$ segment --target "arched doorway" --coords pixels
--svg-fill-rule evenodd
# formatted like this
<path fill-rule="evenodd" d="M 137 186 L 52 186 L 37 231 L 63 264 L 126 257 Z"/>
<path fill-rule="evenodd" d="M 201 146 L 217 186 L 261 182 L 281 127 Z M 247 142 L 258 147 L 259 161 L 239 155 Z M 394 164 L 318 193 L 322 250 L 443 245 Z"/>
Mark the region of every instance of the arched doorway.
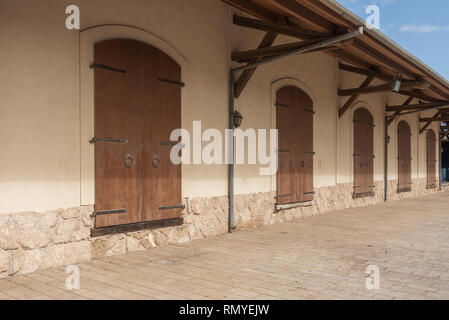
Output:
<path fill-rule="evenodd" d="M 426 136 L 426 150 L 427 155 L 426 159 L 427 167 L 427 189 L 431 189 L 436 187 L 436 166 L 437 162 L 436 157 L 436 139 L 435 134 L 433 130 L 428 130 Z"/>
<path fill-rule="evenodd" d="M 96 213 L 95 228 L 177 218 L 181 216 L 181 166 L 174 166 L 170 160 L 170 133 L 175 129 L 181 127 L 181 68 L 174 60 L 158 49 L 139 41 L 124 39 L 117 39 L 96 43 L 94 56 L 95 82 L 95 137 L 92 141 L 95 145 L 95 209 Z"/>
<path fill-rule="evenodd" d="M 353 156 L 354 160 L 354 198 L 366 197 L 374 195 L 374 169 L 373 171 L 375 155 L 373 151 L 374 129 L 374 124 L 372 115 L 366 108 L 360 108 L 355 111 L 353 116 L 354 134 L 354 152 Z"/>
<path fill-rule="evenodd" d="M 294 86 L 287 86 L 277 90 L 276 101 L 276 114 L 277 128 L 279 131 L 279 145 L 278 156 L 279 166 L 277 174 L 277 204 L 287 204 L 310 201 L 314 198 L 313 179 L 313 158 L 314 154 L 313 147 L 313 102 L 306 93 Z"/>
<path fill-rule="evenodd" d="M 411 129 L 406 121 L 401 121 L 398 125 L 398 193 L 405 192 L 409 192 L 412 190 L 411 171 Z"/>

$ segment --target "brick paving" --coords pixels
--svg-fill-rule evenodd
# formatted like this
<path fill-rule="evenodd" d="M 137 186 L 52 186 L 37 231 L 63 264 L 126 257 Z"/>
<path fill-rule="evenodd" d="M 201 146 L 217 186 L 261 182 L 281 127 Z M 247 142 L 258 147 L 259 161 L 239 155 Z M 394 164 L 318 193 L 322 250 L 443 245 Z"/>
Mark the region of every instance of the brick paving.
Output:
<path fill-rule="evenodd" d="M 245 300 L 262 299 L 449 299 L 449 194 L 442 193 L 437 195 L 356 209 L 351 209 L 212 238 L 79 264 L 81 280 L 79 290 L 68 290 L 65 284 L 67 276 L 65 267 L 40 271 L 32 274 L 15 276 L 0 281 L 0 299 L 241 299 Z M 366 267 L 376 265 L 380 271 L 380 290 L 368 290 L 365 285 Z"/>

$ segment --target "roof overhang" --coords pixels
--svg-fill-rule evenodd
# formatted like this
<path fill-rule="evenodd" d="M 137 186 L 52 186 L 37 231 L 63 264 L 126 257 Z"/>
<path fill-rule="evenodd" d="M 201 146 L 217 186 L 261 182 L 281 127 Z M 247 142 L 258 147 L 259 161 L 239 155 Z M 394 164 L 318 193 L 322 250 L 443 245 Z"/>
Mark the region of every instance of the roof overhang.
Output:
<path fill-rule="evenodd" d="M 343 45 L 333 45 L 321 51 L 336 57 L 340 60 L 340 68 L 345 71 L 361 74 L 367 77 L 361 87 L 350 90 L 341 90 L 340 95 L 353 94 L 339 112 L 341 117 L 360 94 L 368 94 L 387 91 L 394 92 L 390 87 L 399 76 L 403 84 L 400 90 L 395 93 L 408 97 L 403 106 L 409 105 L 414 99 L 423 105 L 423 111 L 442 107 L 429 108 L 429 103 L 440 103 L 449 102 L 449 82 L 418 59 L 378 31 L 365 28 L 364 33 L 355 39 L 348 41 Z M 301 42 L 270 48 L 277 33 L 296 37 L 303 40 L 305 46 L 312 42 L 354 31 L 365 24 L 363 20 L 333 0 L 221 0 L 228 4 L 243 11 L 253 17 L 254 20 L 234 19 L 234 23 L 241 26 L 266 31 L 266 36 L 257 50 L 237 53 L 233 55 L 235 62 L 240 57 L 248 57 L 254 53 L 253 59 L 239 62 L 253 63 L 263 55 L 284 53 L 289 49 L 297 49 Z M 368 87 L 374 78 L 384 81 L 387 85 L 374 87 Z M 402 114 L 400 110 L 395 112 L 394 117 Z M 247 73 L 243 82 L 248 81 Z M 421 111 L 417 107 L 416 112 Z"/>

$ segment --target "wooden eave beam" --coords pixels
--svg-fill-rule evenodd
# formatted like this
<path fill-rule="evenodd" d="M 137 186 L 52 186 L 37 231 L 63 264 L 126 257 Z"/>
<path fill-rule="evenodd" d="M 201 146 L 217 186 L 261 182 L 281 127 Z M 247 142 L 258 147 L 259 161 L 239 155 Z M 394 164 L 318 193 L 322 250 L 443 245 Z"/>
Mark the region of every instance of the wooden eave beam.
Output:
<path fill-rule="evenodd" d="M 247 84 L 254 74 L 257 68 L 257 67 L 243 71 L 238 80 L 236 81 L 234 91 L 234 95 L 236 99 L 240 97 L 240 96 Z M 264 37 L 259 46 L 259 48 L 262 48 L 269 47 L 273 44 L 275 40 L 278 35 L 278 33 L 274 32 L 268 32 Z M 249 61 L 249 63 L 257 61 L 259 59 L 255 59 L 251 61 Z"/>
<path fill-rule="evenodd" d="M 421 118 L 420 117 L 419 122 L 423 123 L 424 122 L 438 122 L 449 121 L 449 117 L 442 118 L 440 117 L 436 117 L 434 118 Z"/>
<path fill-rule="evenodd" d="M 266 2 L 284 12 L 290 16 L 295 18 L 307 25 L 315 28 L 320 31 L 334 33 L 338 30 L 338 26 L 311 10 L 302 4 L 294 0 L 265 0 Z"/>
<path fill-rule="evenodd" d="M 370 87 L 339 90 L 338 93 L 339 96 L 351 96 L 357 94 L 368 94 L 384 92 L 393 92 L 392 89 L 392 84 L 383 84 L 385 85 L 372 86 Z M 430 85 L 428 83 L 421 81 L 409 81 L 411 82 L 403 83 L 401 87 L 401 88 L 408 89 L 422 88 L 426 88 Z"/>
<path fill-rule="evenodd" d="M 340 119 L 346 112 L 346 111 L 350 109 L 350 108 L 356 101 L 359 97 L 361 95 L 357 94 L 355 94 L 351 96 L 344 105 L 344 106 L 339 109 L 338 113 Z M 370 76 L 368 76 L 364 81 L 359 88 L 365 88 L 369 86 L 374 79 L 374 77 Z"/>
<path fill-rule="evenodd" d="M 281 34 L 302 39 L 312 39 L 321 37 L 325 37 L 331 35 L 328 33 L 324 33 L 318 32 L 311 30 L 306 29 L 293 25 L 281 25 L 273 23 L 268 21 L 258 20 L 250 18 L 234 15 L 233 19 L 233 23 L 238 26 L 259 30 L 271 32 L 276 32 L 279 34 Z"/>
<path fill-rule="evenodd" d="M 247 62 L 246 61 L 280 54 L 302 48 L 319 42 L 330 38 L 318 38 L 320 39 L 302 41 L 274 46 L 260 48 L 253 50 L 234 52 L 231 55 L 231 61 Z"/>
<path fill-rule="evenodd" d="M 399 93 L 400 94 L 412 97 L 426 101 L 433 102 L 437 103 L 442 101 L 442 100 L 434 98 L 424 94 L 417 90 L 410 91 L 406 90 L 400 90 Z"/>
<path fill-rule="evenodd" d="M 403 106 L 405 105 L 387 106 L 385 111 L 389 112 L 404 111 L 421 110 L 425 111 L 431 109 L 445 106 L 446 104 L 449 108 L 449 101 L 443 101 L 445 102 L 435 103 L 423 103 L 411 105 Z"/>
<path fill-rule="evenodd" d="M 241 10 L 253 16 L 254 17 L 267 21 L 276 22 L 278 18 L 278 15 L 267 9 L 249 0 L 223 0 L 224 2 Z"/>
<path fill-rule="evenodd" d="M 417 79 L 417 76 L 401 65 L 394 61 L 384 54 L 367 45 L 359 40 L 355 40 L 353 46 L 353 47 L 374 59 L 380 63 L 386 65 L 394 71 L 398 72 L 411 78 L 412 79 Z"/>
<path fill-rule="evenodd" d="M 403 109 L 396 111 L 393 116 L 393 117 L 387 119 L 387 126 L 388 126 L 394 121 L 395 117 L 399 116 L 401 114 L 402 110 Z M 404 108 L 410 104 L 415 98 L 413 97 L 408 97 L 404 103 L 403 103 L 401 107 Z"/>
<path fill-rule="evenodd" d="M 433 121 L 427 121 L 427 122 L 420 130 L 419 134 L 421 134 L 431 125 Z M 444 110 L 439 110 L 434 116 L 433 118 L 437 118 L 436 117 L 440 116 L 443 111 Z"/>
<path fill-rule="evenodd" d="M 390 82 L 394 81 L 394 77 L 386 74 L 384 74 L 377 70 L 375 70 L 380 68 L 372 66 L 370 70 L 355 67 L 348 65 L 340 63 L 339 66 L 340 70 L 368 76 L 372 76 L 376 78 Z"/>

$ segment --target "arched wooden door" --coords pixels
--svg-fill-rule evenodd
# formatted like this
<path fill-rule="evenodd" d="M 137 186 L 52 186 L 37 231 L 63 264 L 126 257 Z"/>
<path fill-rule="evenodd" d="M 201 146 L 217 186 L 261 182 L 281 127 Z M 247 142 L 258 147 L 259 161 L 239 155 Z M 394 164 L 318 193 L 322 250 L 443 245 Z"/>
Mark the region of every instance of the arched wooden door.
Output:
<path fill-rule="evenodd" d="M 411 131 L 410 127 L 406 121 L 401 121 L 398 125 L 398 193 L 403 192 L 409 192 L 412 190 L 411 171 Z"/>
<path fill-rule="evenodd" d="M 428 130 L 426 136 L 426 150 L 427 155 L 426 159 L 427 167 L 427 188 L 431 189 L 436 187 L 436 166 L 437 162 L 436 157 L 436 139 L 435 134 L 433 130 Z"/>
<path fill-rule="evenodd" d="M 374 196 L 374 169 L 373 171 L 374 163 L 373 141 L 374 139 L 374 124 L 372 115 L 366 108 L 359 108 L 354 113 L 353 119 L 354 131 L 354 152 L 353 156 L 354 160 L 354 197 L 357 198 L 370 196 Z"/>
<path fill-rule="evenodd" d="M 113 226 L 181 217 L 181 166 L 174 166 L 170 160 L 170 132 L 181 127 L 181 68 L 174 60 L 160 50 L 141 42 L 123 39 L 100 42 L 95 45 L 95 62 L 92 66 L 95 70 L 95 137 L 92 141 L 95 145 L 95 208 L 96 214 L 95 227 Z"/>
<path fill-rule="evenodd" d="M 277 125 L 279 136 L 279 140 L 278 160 L 279 166 L 277 174 L 277 204 L 286 204 L 309 201 L 313 200 L 314 195 L 313 182 L 313 158 L 314 154 L 313 147 L 313 102 L 305 93 L 298 88 L 293 86 L 287 86 L 278 90 L 276 98 L 277 116 Z"/>

